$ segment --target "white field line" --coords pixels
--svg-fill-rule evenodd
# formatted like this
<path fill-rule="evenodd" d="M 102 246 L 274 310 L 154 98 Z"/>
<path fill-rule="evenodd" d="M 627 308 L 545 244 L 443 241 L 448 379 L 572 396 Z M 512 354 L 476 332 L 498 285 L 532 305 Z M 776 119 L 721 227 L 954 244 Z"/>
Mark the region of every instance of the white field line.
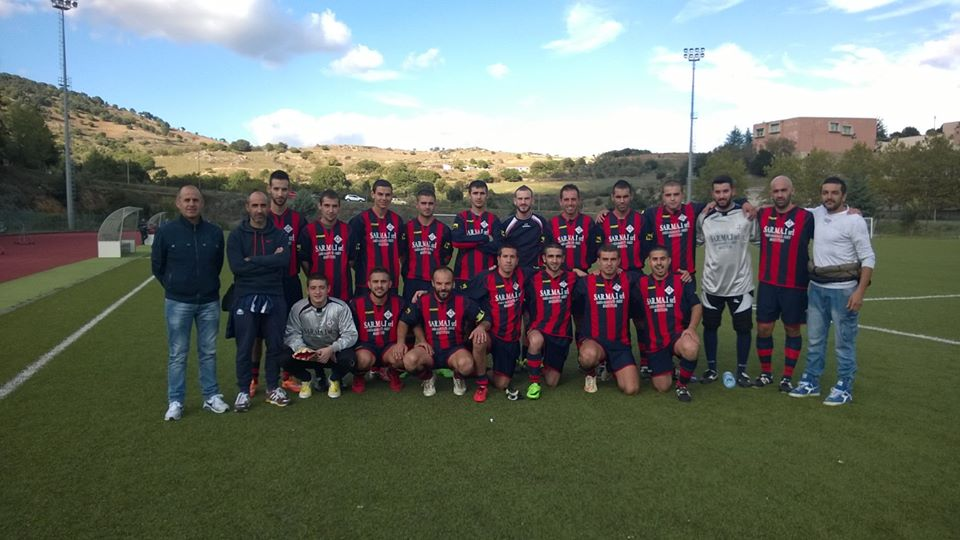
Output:
<path fill-rule="evenodd" d="M 863 325 L 858 325 L 858 328 L 876 331 L 884 333 L 927 340 L 951 345 L 960 346 L 960 341 L 951 340 L 943 338 L 936 337 L 919 334 L 910 333 L 878 327 Z"/>
<path fill-rule="evenodd" d="M 49 351 L 41 356 L 21 371 L 12 379 L 0 387 L 0 401 L 13 392 L 29 379 L 60 353 L 76 341 L 113 311 L 145 287 L 153 278 L 152 276 L 115 302 Z"/>
<path fill-rule="evenodd" d="M 947 294 L 945 295 L 933 295 L 921 296 L 899 297 L 885 297 L 869 298 L 871 297 L 864 298 L 864 302 L 873 301 L 893 301 L 916 300 L 937 299 L 960 298 L 960 294 Z"/>

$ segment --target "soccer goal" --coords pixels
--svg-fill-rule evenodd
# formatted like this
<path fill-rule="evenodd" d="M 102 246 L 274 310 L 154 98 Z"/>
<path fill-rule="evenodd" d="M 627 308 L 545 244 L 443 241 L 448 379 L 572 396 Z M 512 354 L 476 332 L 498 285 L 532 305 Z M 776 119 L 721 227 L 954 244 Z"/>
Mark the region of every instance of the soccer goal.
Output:
<path fill-rule="evenodd" d="M 869 237 L 872 239 L 874 236 L 874 226 L 875 222 L 873 217 L 870 217 L 864 216 L 864 219 L 868 228 Z"/>
<path fill-rule="evenodd" d="M 120 258 L 125 253 L 134 253 L 136 244 L 136 233 L 139 220 L 139 214 L 142 209 L 137 207 L 123 207 L 110 214 L 102 223 L 97 234 L 99 258 Z"/>

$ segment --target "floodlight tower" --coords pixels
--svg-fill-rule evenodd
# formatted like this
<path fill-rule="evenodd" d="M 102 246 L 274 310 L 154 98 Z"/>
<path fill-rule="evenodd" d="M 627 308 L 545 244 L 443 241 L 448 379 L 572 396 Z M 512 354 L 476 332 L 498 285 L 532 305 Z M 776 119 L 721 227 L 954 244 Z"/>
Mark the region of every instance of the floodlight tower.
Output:
<path fill-rule="evenodd" d="M 687 202 L 692 201 L 693 185 L 693 129 L 695 117 L 694 110 L 695 69 L 696 63 L 704 57 L 705 53 L 705 48 L 701 47 L 683 48 L 683 54 L 684 58 L 691 62 L 692 69 L 691 92 L 690 125 L 688 160 L 687 191 Z"/>
<path fill-rule="evenodd" d="M 53 7 L 60 11 L 60 56 L 62 72 L 61 87 L 63 98 L 64 146 L 67 215 L 69 231 L 75 229 L 75 221 L 72 172 L 71 145 L 69 118 L 69 106 L 68 102 L 69 82 L 67 76 L 65 32 L 65 12 L 78 6 L 78 2 L 74 0 L 51 0 Z"/>

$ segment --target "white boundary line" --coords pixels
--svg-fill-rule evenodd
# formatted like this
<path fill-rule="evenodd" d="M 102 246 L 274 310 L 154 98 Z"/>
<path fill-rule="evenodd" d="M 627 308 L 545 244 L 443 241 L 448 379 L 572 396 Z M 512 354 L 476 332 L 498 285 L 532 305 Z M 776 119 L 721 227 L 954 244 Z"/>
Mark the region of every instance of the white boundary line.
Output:
<path fill-rule="evenodd" d="M 0 387 L 0 400 L 5 398 L 27 381 L 55 357 L 76 341 L 113 311 L 145 287 L 154 278 L 151 276 L 138 286 L 108 307 L 103 311 L 57 345 L 18 373 L 15 377 Z"/>
<path fill-rule="evenodd" d="M 947 294 L 945 295 L 932 295 L 922 296 L 900 297 L 885 297 L 869 298 L 871 297 L 864 298 L 864 302 L 871 301 L 891 301 L 914 300 L 937 299 L 960 298 L 960 294 Z"/>
<path fill-rule="evenodd" d="M 927 340 L 951 345 L 960 346 L 960 341 L 956 341 L 943 338 L 904 332 L 866 325 L 857 325 L 862 329 L 872 330 L 884 333 Z"/>

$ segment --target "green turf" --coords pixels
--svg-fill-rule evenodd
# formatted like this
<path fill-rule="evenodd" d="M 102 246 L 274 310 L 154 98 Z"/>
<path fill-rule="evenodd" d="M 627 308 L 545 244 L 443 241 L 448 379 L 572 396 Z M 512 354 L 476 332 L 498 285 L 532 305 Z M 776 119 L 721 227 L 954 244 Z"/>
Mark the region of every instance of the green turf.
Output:
<path fill-rule="evenodd" d="M 264 404 L 260 395 L 249 413 L 218 416 L 200 411 L 195 357 L 190 358 L 187 409 L 180 423 L 165 423 L 165 340 L 160 287 L 150 284 L 0 404 L 0 515 L 8 537 L 379 537 L 598 537 L 770 537 L 953 538 L 959 526 L 960 476 L 954 463 L 960 440 L 957 422 L 960 347 L 863 330 L 859 343 L 860 370 L 853 405 L 828 409 L 815 399 L 793 400 L 771 388 L 727 390 L 718 384 L 693 386 L 695 401 L 688 406 L 644 388 L 638 397 L 624 397 L 608 381 L 596 395 L 586 395 L 571 360 L 559 389 L 546 389 L 540 402 L 510 402 L 497 393 L 484 406 L 452 395 L 449 381 L 442 380 L 436 397 L 423 399 L 414 380 L 398 395 L 376 380 L 361 397 L 346 391 L 338 401 L 318 395 L 282 410 Z M 2 381 L 145 279 L 150 271 L 146 260 L 133 262 L 0 317 L 0 333 L 6 350 L 0 362 Z M 956 292 L 948 269 L 926 279 L 911 279 L 921 260 L 957 267 L 960 243 L 881 239 L 876 241 L 880 262 L 874 291 L 893 296 Z M 951 328 L 937 323 L 958 311 L 960 299 L 936 300 L 936 310 L 919 308 L 921 301 L 900 303 L 908 317 L 880 313 L 887 303 L 867 303 L 862 322 L 897 329 L 924 319 L 931 335 Z M 222 391 L 233 396 L 233 342 L 220 339 L 218 364 Z M 733 332 L 725 325 L 720 338 L 722 366 L 732 364 Z M 825 383 L 832 383 L 835 363 L 830 355 Z"/>

